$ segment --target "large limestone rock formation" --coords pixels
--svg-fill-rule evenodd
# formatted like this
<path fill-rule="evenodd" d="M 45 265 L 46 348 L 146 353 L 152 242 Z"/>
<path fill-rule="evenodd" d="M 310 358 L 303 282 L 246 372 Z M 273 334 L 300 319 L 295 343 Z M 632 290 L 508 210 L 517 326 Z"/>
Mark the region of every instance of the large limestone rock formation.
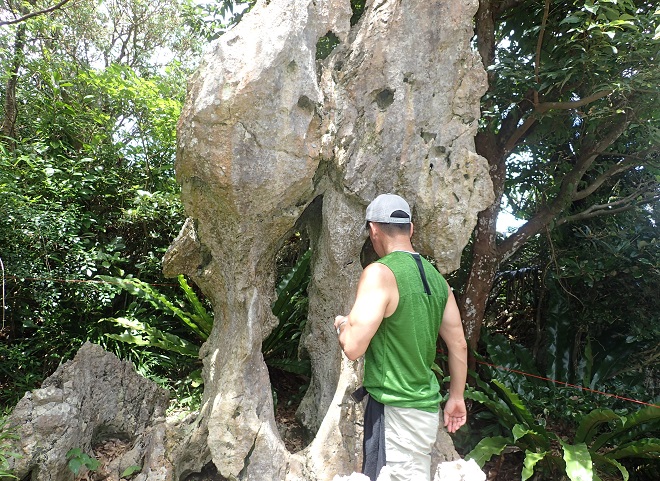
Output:
<path fill-rule="evenodd" d="M 473 153 L 480 97 L 485 90 L 486 74 L 469 46 L 477 0 L 370 1 L 358 22 L 352 26 L 350 0 L 272 0 L 259 2 L 251 13 L 209 50 L 192 82 L 179 125 L 176 171 L 189 220 L 165 258 L 165 273 L 190 275 L 214 304 L 215 328 L 202 350 L 206 390 L 201 414 L 181 452 L 187 452 L 186 470 L 212 462 L 224 478 L 247 480 L 325 480 L 360 469 L 360 408 L 346 396 L 359 384 L 359 366 L 342 358 L 331 323 L 335 315 L 348 312 L 361 270 L 360 257 L 364 245 L 363 214 L 366 204 L 380 192 L 397 192 L 412 204 L 416 249 L 434 258 L 441 272 L 457 268 L 461 252 L 476 221 L 476 213 L 487 206 L 493 197 L 485 160 Z M 268 373 L 260 352 L 261 342 L 278 322 L 269 309 L 274 296 L 275 255 L 295 228 L 308 232 L 314 251 L 309 317 L 302 350 L 312 360 L 313 378 L 298 415 L 316 437 L 302 452 L 288 453 L 276 429 Z M 339 44 L 324 61 L 316 61 L 317 42 L 330 31 Z M 440 459 L 453 459 L 456 455 L 446 433 L 439 443 Z M 174 479 L 185 471 L 179 463 Z"/>

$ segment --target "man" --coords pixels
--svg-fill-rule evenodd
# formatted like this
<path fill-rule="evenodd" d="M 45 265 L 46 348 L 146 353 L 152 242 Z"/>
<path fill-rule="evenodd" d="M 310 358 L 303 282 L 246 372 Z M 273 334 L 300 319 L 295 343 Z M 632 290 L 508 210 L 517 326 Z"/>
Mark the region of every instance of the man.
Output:
<path fill-rule="evenodd" d="M 365 356 L 365 369 L 363 387 L 369 395 L 365 412 L 363 454 L 363 473 L 375 481 L 382 467 L 387 464 L 393 481 L 417 481 L 430 480 L 430 455 L 439 424 L 439 384 L 431 368 L 435 358 L 437 337 L 441 336 L 447 345 L 450 376 L 449 397 L 444 410 L 444 425 L 451 434 L 466 423 L 466 409 L 463 396 L 467 370 L 467 347 L 456 301 L 444 278 L 431 264 L 414 251 L 411 242 L 413 231 L 410 207 L 404 199 L 395 194 L 381 194 L 366 209 L 367 228 L 375 251 L 380 259 L 365 268 L 359 280 L 355 302 L 348 316 L 337 316 L 334 323 L 343 352 L 352 360 Z"/>

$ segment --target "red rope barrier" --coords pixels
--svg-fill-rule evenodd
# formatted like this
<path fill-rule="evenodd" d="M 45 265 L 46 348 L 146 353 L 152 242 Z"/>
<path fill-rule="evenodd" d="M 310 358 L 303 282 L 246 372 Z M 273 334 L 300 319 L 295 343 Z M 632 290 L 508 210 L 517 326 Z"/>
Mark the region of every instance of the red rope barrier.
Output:
<path fill-rule="evenodd" d="M 497 369 L 511 372 L 530 377 L 563 385 L 569 387 L 602 395 L 655 408 L 660 408 L 660 405 L 657 405 L 630 398 L 585 387 L 529 373 L 522 371 L 477 360 L 476 362 Z M 102 283 L 114 284 L 108 281 L 98 280 L 72 279 L 27 278 L 29 277 L 6 276 L 6 278 L 18 280 L 46 281 L 80 283 Z M 148 285 L 157 286 L 177 286 L 178 284 L 155 283 Z M 440 349 L 438 352 L 442 352 Z"/>
<path fill-rule="evenodd" d="M 660 408 L 660 405 L 648 403 L 634 399 L 621 396 L 573 384 L 552 379 L 518 370 L 504 367 L 477 360 L 476 362 L 498 369 L 516 373 L 529 377 L 531 377 L 551 382 L 573 388 L 590 392 L 615 398 L 626 401 L 648 406 L 658 408 Z"/>
<path fill-rule="evenodd" d="M 565 382 L 560 381 L 514 369 L 489 363 L 484 361 L 476 360 L 476 362 L 500 370 L 507 371 L 526 376 L 563 385 L 569 387 L 602 395 L 615 398 L 622 400 L 660 409 L 660 405 L 653 404 L 613 394 Z M 444 355 L 446 353 L 441 349 L 437 349 L 437 352 Z"/>

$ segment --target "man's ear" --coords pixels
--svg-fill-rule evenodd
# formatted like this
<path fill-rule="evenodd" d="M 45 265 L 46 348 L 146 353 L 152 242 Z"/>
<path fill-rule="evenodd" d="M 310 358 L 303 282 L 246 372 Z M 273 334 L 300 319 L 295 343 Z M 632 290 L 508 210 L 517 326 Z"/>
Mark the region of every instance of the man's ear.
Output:
<path fill-rule="evenodd" d="M 414 231 L 414 226 L 412 222 L 410 224 L 410 238 L 412 238 Z"/>

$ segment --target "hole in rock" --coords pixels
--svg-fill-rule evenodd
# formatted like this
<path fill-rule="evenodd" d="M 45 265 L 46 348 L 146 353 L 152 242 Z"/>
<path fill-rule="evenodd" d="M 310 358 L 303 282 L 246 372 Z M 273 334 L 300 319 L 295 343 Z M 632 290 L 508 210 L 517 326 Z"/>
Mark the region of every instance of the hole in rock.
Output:
<path fill-rule="evenodd" d="M 430 150 L 431 155 L 435 157 L 441 157 L 447 154 L 447 150 L 446 147 L 442 146 L 433 146 Z"/>
<path fill-rule="evenodd" d="M 379 108 L 383 110 L 387 109 L 394 101 L 394 91 L 389 89 L 390 88 L 385 88 L 376 94 L 376 102 Z"/>
<path fill-rule="evenodd" d="M 368 236 L 361 250 L 360 255 L 360 261 L 362 268 L 366 268 L 370 264 L 379 259 L 379 257 L 375 251 L 372 243 L 370 238 Z"/>
<path fill-rule="evenodd" d="M 366 7 L 366 0 L 351 0 L 351 7 L 353 13 L 350 20 L 350 25 L 353 26 L 358 23 L 363 14 Z"/>
<path fill-rule="evenodd" d="M 30 481 L 32 477 L 32 471 L 30 471 L 20 480 L 23 481 Z"/>
<path fill-rule="evenodd" d="M 279 324 L 263 342 L 262 350 L 269 373 L 273 398 L 275 420 L 281 437 L 290 452 L 296 452 L 304 448 L 310 440 L 308 434 L 296 417 L 296 411 L 308 388 L 311 376 L 311 365 L 309 359 L 301 358 L 300 340 L 307 321 L 308 306 L 309 302 L 307 288 L 311 278 L 311 258 L 310 241 L 306 229 L 300 227 L 286 240 L 276 256 L 276 299 L 272 307 L 273 312 L 279 320 Z"/>
<path fill-rule="evenodd" d="M 120 434 L 115 435 L 110 435 L 102 440 L 98 438 L 92 447 L 92 452 L 93 456 L 99 463 L 99 467 L 98 472 L 101 476 L 97 477 L 92 477 L 93 480 L 102 479 L 102 473 L 106 472 L 106 468 L 116 459 L 122 456 L 132 448 L 132 443 L 127 436 Z"/>
<path fill-rule="evenodd" d="M 437 136 L 437 133 L 431 132 L 427 132 L 423 130 L 421 130 L 420 136 L 421 136 L 425 143 L 429 143 L 431 141 L 435 140 Z"/>
<path fill-rule="evenodd" d="M 103 424 L 96 427 L 92 435 L 91 442 L 93 446 L 101 446 L 109 440 L 115 440 L 127 444 L 131 443 L 132 437 L 127 433 L 117 429 L 117 428 Z"/>
<path fill-rule="evenodd" d="M 189 474 L 181 478 L 181 481 L 228 481 L 227 479 L 219 474 L 217 469 L 213 462 L 210 462 L 204 466 L 200 472 L 196 473 Z"/>
<path fill-rule="evenodd" d="M 291 61 L 290 61 L 286 68 L 287 73 L 291 73 L 293 74 L 297 73 L 298 69 L 298 66 L 294 59 Z"/>
<path fill-rule="evenodd" d="M 313 113 L 315 109 L 315 106 L 312 100 L 307 97 L 306 95 L 302 95 L 298 100 L 297 102 L 297 106 L 301 109 L 309 113 Z"/>
<path fill-rule="evenodd" d="M 327 34 L 319 39 L 316 46 L 316 60 L 323 60 L 328 57 L 334 48 L 340 43 L 339 39 L 332 31 L 328 31 Z"/>

